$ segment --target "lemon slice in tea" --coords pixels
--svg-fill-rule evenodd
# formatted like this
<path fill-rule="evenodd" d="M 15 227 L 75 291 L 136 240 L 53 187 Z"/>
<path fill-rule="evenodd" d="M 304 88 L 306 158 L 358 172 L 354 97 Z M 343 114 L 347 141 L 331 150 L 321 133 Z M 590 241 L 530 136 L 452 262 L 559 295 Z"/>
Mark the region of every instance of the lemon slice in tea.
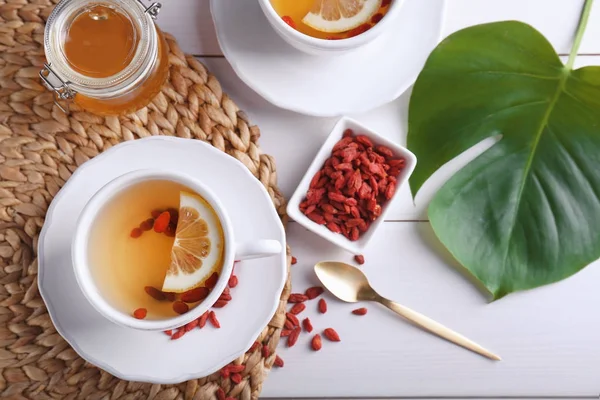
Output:
<path fill-rule="evenodd" d="M 167 271 L 163 286 L 161 291 L 180 293 L 201 285 L 213 272 L 219 270 L 223 261 L 224 253 L 224 235 L 222 225 L 213 208 L 203 199 L 197 195 L 181 191 L 180 198 L 179 219 L 174 242 L 171 252 L 171 263 Z"/>
<path fill-rule="evenodd" d="M 315 0 L 309 13 L 303 18 L 302 22 L 310 27 L 322 32 L 336 33 L 348 31 L 357 27 L 369 21 L 372 16 L 378 11 L 381 6 L 382 0 Z"/>

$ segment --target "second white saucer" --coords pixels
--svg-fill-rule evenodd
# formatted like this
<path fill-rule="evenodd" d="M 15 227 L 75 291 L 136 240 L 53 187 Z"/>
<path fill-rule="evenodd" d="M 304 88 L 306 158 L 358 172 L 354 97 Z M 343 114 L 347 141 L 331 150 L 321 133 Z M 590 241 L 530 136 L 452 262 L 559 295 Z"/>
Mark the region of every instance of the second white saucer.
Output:
<path fill-rule="evenodd" d="M 280 107 L 308 115 L 327 117 L 364 112 L 395 100 L 413 83 L 429 54 L 437 44 L 441 34 L 445 0 L 405 0 L 397 23 L 371 43 L 349 53 L 331 56 L 314 56 L 303 53 L 289 45 L 273 30 L 256 0 L 211 0 L 211 9 L 219 43 L 224 54 L 239 77 L 265 99 Z"/>

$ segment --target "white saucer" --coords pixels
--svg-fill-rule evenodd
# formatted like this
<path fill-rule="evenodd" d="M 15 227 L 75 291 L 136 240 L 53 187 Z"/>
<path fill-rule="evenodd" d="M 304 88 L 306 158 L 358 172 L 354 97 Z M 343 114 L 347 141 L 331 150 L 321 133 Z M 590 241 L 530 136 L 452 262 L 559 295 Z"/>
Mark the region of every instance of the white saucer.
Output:
<path fill-rule="evenodd" d="M 444 0 L 405 0 L 397 23 L 368 45 L 349 53 L 330 56 L 314 56 L 303 53 L 286 43 L 272 28 L 262 11 L 257 0 L 211 0 L 211 10 L 221 49 L 240 79 L 268 101 L 280 107 L 308 115 L 330 117 L 367 111 L 396 99 L 414 82 L 425 61 L 440 39 L 444 10 Z"/>
<path fill-rule="evenodd" d="M 265 189 L 243 164 L 202 141 L 160 136 L 119 144 L 78 168 L 51 204 L 39 241 L 39 288 L 56 329 L 85 360 L 122 379 L 165 384 L 176 383 L 209 375 L 241 355 L 249 348 L 275 313 L 286 278 L 286 260 L 284 252 L 279 256 L 256 260 L 245 261 L 237 265 L 235 272 L 240 282 L 232 292 L 233 300 L 224 308 L 216 311 L 222 329 L 215 329 L 208 324 L 203 330 L 195 329 L 174 342 L 162 332 L 146 332 L 120 327 L 103 318 L 87 301 L 77 285 L 71 262 L 71 242 L 75 224 L 84 205 L 99 188 L 116 177 L 132 170 L 157 167 L 184 172 L 202 181 L 219 197 L 230 216 L 237 240 L 242 241 L 259 238 L 279 240 L 285 247 L 285 234 L 281 222 Z"/>

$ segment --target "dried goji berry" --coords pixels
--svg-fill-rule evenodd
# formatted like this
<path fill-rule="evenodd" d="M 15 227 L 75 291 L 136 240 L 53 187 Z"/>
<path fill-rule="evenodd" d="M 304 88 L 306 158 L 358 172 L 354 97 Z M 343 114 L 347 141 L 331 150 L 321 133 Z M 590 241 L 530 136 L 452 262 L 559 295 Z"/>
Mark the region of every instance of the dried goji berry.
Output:
<path fill-rule="evenodd" d="M 334 152 L 345 147 L 351 143 L 354 139 L 350 136 L 348 136 L 341 139 L 341 140 L 336 143 L 332 149 L 332 152 Z"/>
<path fill-rule="evenodd" d="M 134 228 L 130 233 L 130 237 L 134 238 L 138 238 L 142 235 L 143 231 L 139 228 Z"/>
<path fill-rule="evenodd" d="M 317 186 L 317 184 L 321 178 L 322 172 L 320 169 L 313 177 L 309 186 L 311 188 L 313 188 Z"/>
<path fill-rule="evenodd" d="M 347 129 L 343 132 L 343 136 L 344 138 L 348 137 L 352 137 L 354 133 L 352 129 Z"/>
<path fill-rule="evenodd" d="M 347 37 L 349 38 L 360 35 L 361 34 L 367 31 L 371 28 L 371 25 L 366 23 L 365 23 L 353 29 L 348 32 Z"/>
<path fill-rule="evenodd" d="M 296 257 L 292 256 L 291 261 L 291 265 L 295 265 L 297 262 L 297 261 Z"/>
<path fill-rule="evenodd" d="M 204 282 L 204 284 L 207 288 L 212 289 L 215 287 L 219 278 L 219 274 L 217 272 L 213 272 L 209 278 Z"/>
<path fill-rule="evenodd" d="M 354 259 L 359 265 L 363 265 L 365 261 L 363 255 L 356 255 L 355 254 Z"/>
<path fill-rule="evenodd" d="M 154 287 L 150 286 L 145 286 L 144 289 L 146 293 L 156 300 L 161 301 L 166 299 L 166 297 L 164 293 Z"/>
<path fill-rule="evenodd" d="M 165 333 L 165 334 L 169 336 L 173 335 L 172 334 L 172 330 L 167 330 L 163 332 Z"/>
<path fill-rule="evenodd" d="M 181 301 L 188 303 L 194 303 L 203 300 L 208 296 L 210 292 L 208 288 L 204 287 L 199 287 L 192 289 L 185 292 L 181 295 Z"/>
<path fill-rule="evenodd" d="M 298 327 L 294 329 L 288 338 L 287 343 L 287 347 L 291 347 L 294 346 L 298 339 L 301 329 L 302 328 Z"/>
<path fill-rule="evenodd" d="M 226 300 L 218 300 L 211 306 L 214 308 L 221 308 L 225 307 L 228 303 L 228 301 Z"/>
<path fill-rule="evenodd" d="M 357 135 L 355 138 L 354 137 L 355 141 L 362 144 L 366 147 L 369 148 L 369 147 L 373 147 L 373 143 L 372 142 L 367 136 L 363 135 Z"/>
<path fill-rule="evenodd" d="M 341 231 L 340 226 L 334 222 L 328 222 L 326 225 L 329 230 L 334 233 L 340 233 Z"/>
<path fill-rule="evenodd" d="M 232 275 L 229 280 L 228 282 L 228 286 L 231 288 L 235 288 L 238 284 L 238 279 L 236 275 Z"/>
<path fill-rule="evenodd" d="M 133 316 L 137 319 L 143 319 L 146 317 L 147 313 L 147 309 L 143 308 L 138 308 L 133 312 Z"/>
<path fill-rule="evenodd" d="M 362 316 L 367 314 L 367 308 L 359 308 L 352 311 L 353 314 Z"/>
<path fill-rule="evenodd" d="M 401 169 L 402 168 L 405 166 L 405 159 L 401 159 L 392 159 L 388 161 L 388 165 L 390 165 L 390 167 L 396 167 Z"/>
<path fill-rule="evenodd" d="M 297 303 L 290 309 L 290 313 L 296 315 L 297 315 L 303 311 L 307 307 L 302 303 Z"/>
<path fill-rule="evenodd" d="M 335 342 L 340 342 L 341 340 L 337 332 L 332 328 L 328 328 L 323 331 L 323 335 L 329 340 Z"/>
<path fill-rule="evenodd" d="M 222 378 L 226 379 L 230 377 L 231 373 L 229 366 L 225 366 L 220 370 L 220 374 Z"/>
<path fill-rule="evenodd" d="M 180 314 L 184 314 L 188 312 L 189 310 L 189 306 L 185 303 L 181 301 L 175 301 L 172 306 L 173 310 L 177 313 Z"/>
<path fill-rule="evenodd" d="M 286 337 L 290 335 L 292 331 L 291 329 L 282 329 L 280 336 L 281 337 Z"/>
<path fill-rule="evenodd" d="M 231 381 L 237 384 L 241 383 L 242 379 L 242 377 L 239 373 L 235 373 L 231 375 Z"/>
<path fill-rule="evenodd" d="M 340 163 L 335 166 L 334 169 L 338 171 L 348 171 L 353 170 L 352 164 L 350 163 Z"/>
<path fill-rule="evenodd" d="M 158 218 L 158 216 L 165 210 L 160 209 L 156 209 L 151 211 L 152 218 L 154 219 Z"/>
<path fill-rule="evenodd" d="M 224 390 L 220 387 L 219 387 L 216 392 L 217 399 L 220 400 L 226 400 L 226 395 Z"/>
<path fill-rule="evenodd" d="M 322 340 L 320 335 L 318 334 L 316 334 L 313 338 L 311 342 L 311 346 L 314 351 L 318 351 L 321 349 L 322 345 Z"/>
<path fill-rule="evenodd" d="M 244 371 L 245 370 L 245 366 L 242 364 L 236 365 L 232 364 L 229 366 L 230 372 L 235 373 L 240 373 Z"/>
<path fill-rule="evenodd" d="M 310 300 L 314 299 L 320 295 L 324 292 L 324 288 L 320 286 L 316 286 L 314 287 L 308 288 L 305 292 L 306 297 Z"/>
<path fill-rule="evenodd" d="M 192 330 L 197 327 L 199 322 L 198 319 L 196 319 L 188 323 L 184 326 L 186 332 L 188 332 Z"/>
<path fill-rule="evenodd" d="M 158 233 L 164 233 L 167 228 L 170 221 L 170 214 L 166 211 L 164 211 L 155 219 L 154 224 L 154 231 Z"/>
<path fill-rule="evenodd" d="M 230 292 L 223 292 L 219 297 L 218 301 L 219 300 L 221 301 L 225 301 L 227 302 L 232 300 L 232 296 L 228 293 Z M 227 287 L 226 289 L 228 289 Z"/>
<path fill-rule="evenodd" d="M 280 368 L 284 367 L 284 360 L 277 355 L 274 361 L 274 363 L 273 365 Z"/>
<path fill-rule="evenodd" d="M 375 24 L 379 22 L 383 19 L 383 14 L 379 13 L 377 13 L 371 17 L 371 23 Z"/>
<path fill-rule="evenodd" d="M 291 330 L 295 328 L 294 323 L 288 319 L 285 320 L 284 326 L 287 330 Z"/>
<path fill-rule="evenodd" d="M 393 157 L 393 151 L 389 148 L 385 146 L 381 145 L 377 145 L 379 146 L 376 146 L 376 151 L 383 156 L 390 158 Z"/>
<path fill-rule="evenodd" d="M 207 310 L 206 312 L 202 314 L 199 318 L 199 321 L 198 326 L 200 329 L 204 327 L 206 324 L 207 320 L 209 316 L 209 312 Z"/>
<path fill-rule="evenodd" d="M 171 340 L 175 340 L 181 338 L 186 332 L 185 330 L 180 328 L 180 329 L 171 336 Z"/>
<path fill-rule="evenodd" d="M 346 198 L 344 195 L 337 193 L 333 192 L 329 192 L 327 195 L 330 200 L 338 202 L 343 203 L 345 202 Z"/>
<path fill-rule="evenodd" d="M 283 16 L 282 19 L 285 23 L 289 25 L 291 28 L 296 29 L 296 26 L 294 20 L 289 16 Z"/>
<path fill-rule="evenodd" d="M 317 224 L 322 225 L 326 223 L 326 222 L 323 216 L 315 212 L 312 212 L 307 214 L 307 217 Z"/>
<path fill-rule="evenodd" d="M 288 303 L 300 303 L 304 302 L 308 300 L 308 298 L 306 295 L 298 293 L 294 293 L 290 295 L 288 299 Z"/>
<path fill-rule="evenodd" d="M 321 208 L 324 212 L 332 214 L 337 214 L 338 212 L 338 210 L 330 204 L 329 204 L 326 203 L 321 205 Z"/>
<path fill-rule="evenodd" d="M 372 211 L 370 212 L 374 211 L 374 210 L 377 205 L 377 203 L 375 199 L 372 198 L 367 201 L 367 210 Z"/>
<path fill-rule="evenodd" d="M 304 330 L 309 333 L 312 332 L 313 328 L 313 327 L 309 318 L 305 318 L 302 323 Z"/>
<path fill-rule="evenodd" d="M 263 358 L 268 358 L 270 355 L 270 350 L 268 346 L 267 345 L 263 345 L 262 347 L 261 354 Z"/>
<path fill-rule="evenodd" d="M 326 299 L 321 298 L 318 303 L 318 308 L 319 312 L 324 314 L 325 313 L 327 312 L 327 304 L 325 300 Z"/>
<path fill-rule="evenodd" d="M 359 218 L 351 218 L 353 219 L 349 219 L 346 223 L 346 226 L 349 228 L 356 227 L 354 226 L 359 226 L 363 220 Z"/>
<path fill-rule="evenodd" d="M 211 324 L 216 328 L 220 328 L 221 327 L 219 322 L 214 311 L 210 311 L 209 314 L 208 318 Z"/>
<path fill-rule="evenodd" d="M 387 200 L 390 200 L 393 196 L 395 192 L 396 187 L 395 183 L 391 182 L 387 187 L 384 195 Z"/>
<path fill-rule="evenodd" d="M 288 312 L 286 314 L 286 318 L 291 321 L 294 327 L 295 327 L 299 326 L 299 321 L 297 317 L 295 315 Z"/>
<path fill-rule="evenodd" d="M 153 218 L 149 218 L 141 223 L 139 226 L 139 228 L 143 231 L 148 231 L 152 229 L 154 224 L 154 220 Z"/>
<path fill-rule="evenodd" d="M 316 188 L 323 188 L 329 182 L 329 178 L 327 176 L 323 176 L 318 182 L 317 181 Z"/>
<path fill-rule="evenodd" d="M 248 351 L 249 352 L 251 353 L 257 350 L 257 349 L 260 345 L 260 343 L 256 341 L 255 341 Z"/>

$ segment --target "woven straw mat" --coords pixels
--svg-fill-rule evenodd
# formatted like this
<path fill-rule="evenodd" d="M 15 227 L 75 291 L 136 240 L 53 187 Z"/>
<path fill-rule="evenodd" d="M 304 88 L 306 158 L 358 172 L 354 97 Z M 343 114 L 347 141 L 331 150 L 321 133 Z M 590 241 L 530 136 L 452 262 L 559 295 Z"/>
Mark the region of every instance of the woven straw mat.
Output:
<path fill-rule="evenodd" d="M 289 277 L 277 314 L 257 339 L 264 346 L 233 361 L 246 366 L 241 384 L 221 377 L 219 372 L 207 377 L 174 385 L 145 384 L 120 380 L 84 361 L 56 332 L 38 291 L 36 258 L 38 238 L 49 203 L 78 166 L 119 142 L 154 135 L 172 135 L 203 140 L 241 161 L 265 186 L 279 214 L 284 217 L 285 203 L 276 185 L 276 172 L 273 158 L 261 153 L 257 143 L 260 133 L 258 127 L 250 125 L 245 115 L 223 91 L 217 79 L 198 61 L 182 52 L 173 37 L 166 35 L 170 51 L 170 77 L 160 93 L 148 107 L 125 117 L 101 117 L 73 108 L 67 116 L 53 102 L 53 95 L 40 84 L 38 74 L 44 62 L 43 41 L 44 24 L 54 4 L 47 0 L 0 0 L 0 397 L 20 399 L 215 399 L 224 396 L 243 399 L 257 399 L 264 380 L 273 365 L 281 328 L 285 321 L 284 308 L 290 289 Z"/>

